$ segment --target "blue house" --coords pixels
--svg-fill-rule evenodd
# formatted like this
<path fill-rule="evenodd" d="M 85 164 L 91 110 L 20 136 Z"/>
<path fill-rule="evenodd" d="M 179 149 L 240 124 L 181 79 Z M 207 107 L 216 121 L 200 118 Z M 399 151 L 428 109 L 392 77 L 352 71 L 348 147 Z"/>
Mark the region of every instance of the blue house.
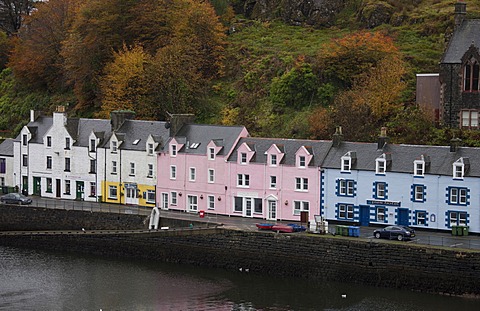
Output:
<path fill-rule="evenodd" d="M 398 224 L 421 228 L 451 230 L 452 226 L 462 225 L 469 226 L 471 232 L 480 232 L 480 149 L 459 147 L 457 141 L 452 141 L 452 146 L 390 145 L 384 131 L 376 143 L 343 142 L 339 133 L 334 137 L 333 146 L 322 165 L 321 190 L 322 197 L 320 210 L 324 219 L 365 226 L 371 224 Z"/>

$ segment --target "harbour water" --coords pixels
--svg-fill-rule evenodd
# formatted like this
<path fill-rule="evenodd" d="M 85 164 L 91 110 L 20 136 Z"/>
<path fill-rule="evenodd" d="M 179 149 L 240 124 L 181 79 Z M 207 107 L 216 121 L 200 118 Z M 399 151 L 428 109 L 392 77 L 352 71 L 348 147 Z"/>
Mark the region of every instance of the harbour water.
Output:
<path fill-rule="evenodd" d="M 276 278 L 251 274 L 241 267 L 235 272 L 182 265 L 167 264 L 147 261 L 136 261 L 121 259 L 102 258 L 90 256 L 4 247 L 0 246 L 0 310 L 19 311 L 33 310 L 37 311 L 72 310 L 98 311 L 123 310 L 148 310 L 175 311 L 180 310 L 203 311 L 228 311 L 258 310 L 273 311 L 300 310 L 359 311 L 382 310 L 401 311 L 430 310 L 434 311 L 469 310 L 480 310 L 480 299 L 452 297 L 419 293 L 411 291 L 369 287 L 338 282 L 323 283 L 311 280 Z"/>

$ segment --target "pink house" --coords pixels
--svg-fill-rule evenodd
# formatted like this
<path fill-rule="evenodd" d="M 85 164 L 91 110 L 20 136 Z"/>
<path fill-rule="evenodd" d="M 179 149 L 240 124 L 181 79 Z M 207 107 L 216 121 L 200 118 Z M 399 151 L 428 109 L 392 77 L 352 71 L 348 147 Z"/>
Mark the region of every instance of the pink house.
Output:
<path fill-rule="evenodd" d="M 158 156 L 157 189 L 156 193 L 158 207 L 162 209 L 176 210 L 188 212 L 196 212 L 203 211 L 210 213 L 229 215 L 230 209 L 227 198 L 229 179 L 228 165 L 226 161 L 231 151 L 241 137 L 249 136 L 245 127 L 235 126 L 223 126 L 186 124 L 179 129 L 166 144 L 163 151 Z"/>
<path fill-rule="evenodd" d="M 301 140 L 253 138 L 248 137 L 240 140 L 228 160 L 230 178 L 227 195 L 227 199 L 232 205 L 229 215 L 260 218 L 270 220 L 281 220 L 300 221 L 301 212 L 307 212 L 309 221 L 314 220 L 314 215 L 320 215 L 320 203 L 321 161 L 325 158 L 332 142 Z"/>

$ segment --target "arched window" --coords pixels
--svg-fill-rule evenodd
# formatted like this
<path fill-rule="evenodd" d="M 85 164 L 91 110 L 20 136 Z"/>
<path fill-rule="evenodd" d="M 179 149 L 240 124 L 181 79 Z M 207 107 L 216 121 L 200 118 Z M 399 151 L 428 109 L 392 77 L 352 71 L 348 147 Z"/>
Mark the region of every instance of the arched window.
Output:
<path fill-rule="evenodd" d="M 465 64 L 464 69 L 464 91 L 467 92 L 478 92 L 479 90 L 480 65 L 479 64 L 475 59 L 472 58 Z"/>

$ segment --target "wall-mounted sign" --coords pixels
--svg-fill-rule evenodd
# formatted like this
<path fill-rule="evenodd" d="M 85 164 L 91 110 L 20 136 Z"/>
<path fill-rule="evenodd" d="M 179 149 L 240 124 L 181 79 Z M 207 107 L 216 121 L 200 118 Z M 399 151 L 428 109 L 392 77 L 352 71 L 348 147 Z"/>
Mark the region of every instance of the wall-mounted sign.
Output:
<path fill-rule="evenodd" d="M 392 201 L 374 200 L 368 200 L 366 201 L 368 205 L 377 205 L 394 206 L 401 206 L 401 202 L 397 201 Z"/>

